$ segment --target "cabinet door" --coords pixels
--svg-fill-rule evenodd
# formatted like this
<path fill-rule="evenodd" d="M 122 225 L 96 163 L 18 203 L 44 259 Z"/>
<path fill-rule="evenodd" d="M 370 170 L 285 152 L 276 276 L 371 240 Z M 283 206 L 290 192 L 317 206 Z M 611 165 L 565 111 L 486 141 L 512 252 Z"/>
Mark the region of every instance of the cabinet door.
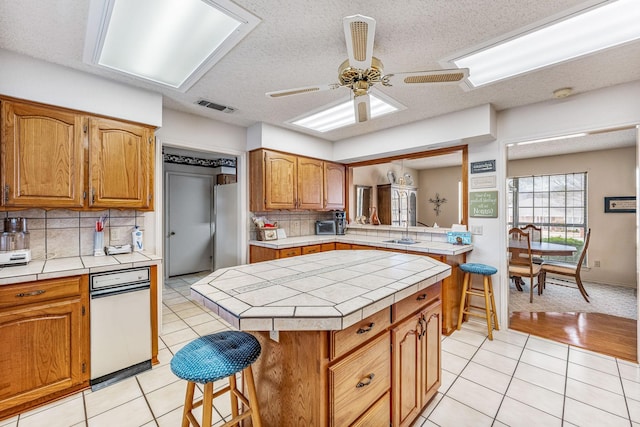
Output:
<path fill-rule="evenodd" d="M 421 343 L 420 337 L 422 330 L 420 329 L 419 316 L 413 315 L 392 329 L 393 361 L 392 375 L 393 379 L 392 392 L 392 414 L 394 426 L 409 426 L 418 415 L 421 408 L 420 384 L 419 380 L 421 373 L 420 349 Z"/>
<path fill-rule="evenodd" d="M 90 189 L 89 206 L 99 208 L 122 208 L 143 209 L 151 207 L 153 163 L 153 145 L 152 132 L 147 127 L 111 120 L 99 118 L 90 118 L 90 154 L 89 175 Z"/>
<path fill-rule="evenodd" d="M 441 303 L 438 301 L 430 306 L 421 313 L 421 318 L 424 329 L 424 333 L 421 339 L 421 405 L 423 408 L 435 394 L 441 383 L 441 364 L 440 360 L 441 350 L 441 336 L 442 324 Z"/>
<path fill-rule="evenodd" d="M 324 173 L 324 208 L 328 210 L 343 210 L 345 207 L 345 167 L 340 164 L 325 162 Z"/>
<path fill-rule="evenodd" d="M 83 143 L 84 133 L 82 116 L 65 110 L 7 101 L 2 101 L 2 181 L 4 205 L 11 207 L 27 207 L 66 208 L 83 206 L 84 173 L 83 154 Z"/>
<path fill-rule="evenodd" d="M 84 362 L 82 324 L 82 304 L 79 296 L 75 299 L 69 299 L 35 305 L 28 305 L 8 310 L 0 311 L 0 334 L 3 343 L 0 347 L 0 413 L 4 410 L 82 384 L 87 375 Z"/>
<path fill-rule="evenodd" d="M 323 187 L 324 177 L 324 162 L 320 160 L 299 157 L 297 167 L 297 208 L 307 210 L 318 210 L 323 209 L 324 203 Z"/>
<path fill-rule="evenodd" d="M 296 156 L 280 153 L 264 151 L 264 171 L 265 209 L 295 209 L 296 205 L 297 183 L 297 160 Z"/>

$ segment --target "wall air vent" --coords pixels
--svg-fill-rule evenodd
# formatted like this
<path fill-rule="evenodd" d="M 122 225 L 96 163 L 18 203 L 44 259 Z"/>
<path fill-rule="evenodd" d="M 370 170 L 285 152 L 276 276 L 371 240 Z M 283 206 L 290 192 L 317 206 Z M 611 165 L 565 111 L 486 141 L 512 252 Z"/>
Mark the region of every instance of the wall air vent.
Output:
<path fill-rule="evenodd" d="M 236 111 L 236 109 L 232 107 L 228 106 L 221 105 L 213 102 L 202 99 L 201 99 L 196 102 L 199 105 L 212 109 L 226 113 L 232 113 Z"/>

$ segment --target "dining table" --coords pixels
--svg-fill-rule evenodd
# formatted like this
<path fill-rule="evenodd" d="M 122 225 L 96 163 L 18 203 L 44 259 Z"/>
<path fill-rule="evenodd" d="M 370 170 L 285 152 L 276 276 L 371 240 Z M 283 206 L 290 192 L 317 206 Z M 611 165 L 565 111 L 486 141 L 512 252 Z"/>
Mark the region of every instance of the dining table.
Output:
<path fill-rule="evenodd" d="M 577 248 L 573 246 L 555 243 L 543 242 L 530 242 L 531 254 L 541 256 L 572 256 L 577 250 Z M 526 249 L 526 240 L 509 240 L 509 248 L 522 249 Z"/>
<path fill-rule="evenodd" d="M 544 256 L 572 256 L 577 250 L 577 248 L 573 246 L 561 244 L 545 242 L 531 242 L 531 253 L 535 255 Z"/>

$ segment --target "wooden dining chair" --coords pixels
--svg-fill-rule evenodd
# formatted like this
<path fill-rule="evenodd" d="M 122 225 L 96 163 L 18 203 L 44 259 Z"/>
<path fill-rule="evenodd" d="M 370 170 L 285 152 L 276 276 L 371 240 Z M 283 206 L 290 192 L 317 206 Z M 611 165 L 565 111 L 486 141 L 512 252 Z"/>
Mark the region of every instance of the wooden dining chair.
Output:
<path fill-rule="evenodd" d="M 525 232 L 529 233 L 531 242 L 535 242 L 542 243 L 542 228 L 539 227 L 533 224 L 528 224 L 520 228 Z M 533 256 L 532 259 L 535 264 L 540 264 L 544 263 L 544 259 L 537 256 Z"/>
<path fill-rule="evenodd" d="M 547 261 L 542 265 L 541 280 L 543 288 L 546 278 L 546 274 L 548 273 L 565 276 L 573 277 L 584 299 L 589 302 L 589 296 L 583 285 L 580 274 L 582 265 L 586 254 L 590 239 L 591 230 L 588 228 L 585 238 L 584 244 L 577 264 L 568 263 L 556 261 Z"/>
<path fill-rule="evenodd" d="M 530 237 L 529 233 L 525 232 L 519 228 L 515 227 L 509 230 L 509 276 L 517 279 L 525 277 L 529 279 L 530 297 L 530 303 L 533 303 L 533 289 L 537 286 L 539 295 L 541 291 L 541 265 L 533 263 L 531 251 Z M 534 283 L 534 278 L 537 278 L 537 283 Z"/>

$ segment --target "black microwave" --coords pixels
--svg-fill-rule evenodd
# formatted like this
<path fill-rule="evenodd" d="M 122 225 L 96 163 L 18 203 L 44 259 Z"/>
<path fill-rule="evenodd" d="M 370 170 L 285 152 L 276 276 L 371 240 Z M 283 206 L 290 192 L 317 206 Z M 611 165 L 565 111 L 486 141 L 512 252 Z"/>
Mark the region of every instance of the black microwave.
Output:
<path fill-rule="evenodd" d="M 315 232 L 316 235 L 336 235 L 336 222 L 332 220 L 324 220 L 322 221 L 316 221 Z"/>

